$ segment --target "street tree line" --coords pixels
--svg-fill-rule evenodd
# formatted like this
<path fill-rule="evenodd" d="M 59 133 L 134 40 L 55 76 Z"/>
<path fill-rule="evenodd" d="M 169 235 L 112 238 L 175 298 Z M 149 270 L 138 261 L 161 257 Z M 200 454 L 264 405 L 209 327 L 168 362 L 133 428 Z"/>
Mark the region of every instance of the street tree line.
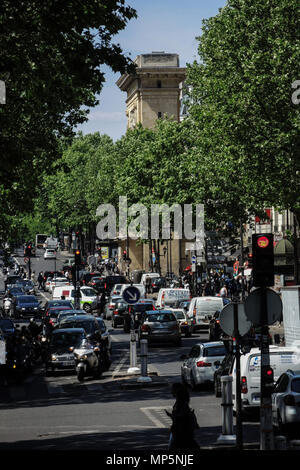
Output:
<path fill-rule="evenodd" d="M 300 218 L 299 151 L 300 108 L 291 101 L 292 84 L 299 75 L 300 54 L 299 39 L 300 25 L 299 4 L 297 0 L 282 0 L 275 3 L 270 0 L 228 0 L 227 5 L 215 16 L 203 22 L 202 34 L 197 38 L 199 59 L 187 66 L 187 83 L 189 87 L 187 98 L 188 117 L 178 124 L 167 117 L 158 120 L 154 129 L 147 129 L 139 125 L 114 142 L 106 135 L 99 133 L 87 135 L 78 134 L 71 139 L 60 135 L 56 143 L 56 158 L 41 166 L 32 195 L 33 204 L 29 211 L 23 210 L 13 219 L 19 221 L 16 230 L 30 231 L 32 227 L 48 232 L 78 228 L 86 232 L 97 224 L 96 209 L 101 204 L 109 203 L 117 207 L 119 196 L 127 196 L 128 204 L 143 203 L 149 210 L 152 204 L 205 204 L 205 228 L 229 231 L 228 224 L 236 231 L 254 215 L 262 216 L 264 207 L 274 207 L 279 210 L 289 209 L 295 214 L 298 227 Z M 47 149 L 42 150 L 47 156 Z"/>

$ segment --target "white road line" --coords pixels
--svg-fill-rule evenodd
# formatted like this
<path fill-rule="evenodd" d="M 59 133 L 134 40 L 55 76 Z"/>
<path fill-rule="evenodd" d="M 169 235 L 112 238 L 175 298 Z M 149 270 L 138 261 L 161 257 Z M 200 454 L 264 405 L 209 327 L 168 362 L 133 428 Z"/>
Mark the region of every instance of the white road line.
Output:
<path fill-rule="evenodd" d="M 113 376 L 118 373 L 123 365 L 127 360 L 129 355 L 129 352 L 126 352 L 118 364 L 115 368 L 112 374 L 112 376 Z"/>
<path fill-rule="evenodd" d="M 165 428 L 169 427 L 169 424 L 164 424 L 151 413 L 154 411 L 161 412 L 161 411 L 171 407 L 157 407 L 153 406 L 155 407 L 144 407 L 139 409 L 153 422 L 156 427 L 161 428 Z"/>

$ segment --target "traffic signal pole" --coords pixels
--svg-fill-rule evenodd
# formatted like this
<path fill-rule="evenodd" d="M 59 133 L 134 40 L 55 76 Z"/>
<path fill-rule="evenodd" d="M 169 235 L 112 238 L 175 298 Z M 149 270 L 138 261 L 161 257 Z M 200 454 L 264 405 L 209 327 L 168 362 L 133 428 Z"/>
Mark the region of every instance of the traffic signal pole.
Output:
<path fill-rule="evenodd" d="M 238 450 L 243 450 L 243 442 L 242 419 L 242 415 L 241 392 L 241 378 L 240 355 L 241 357 L 240 350 L 240 338 L 238 322 L 238 303 L 234 301 L 234 335 L 236 342 L 235 359 L 236 357 L 236 392 L 235 390 L 236 398 L 236 446 Z"/>
<path fill-rule="evenodd" d="M 274 437 L 272 419 L 272 395 L 273 375 L 269 376 L 272 371 L 270 367 L 269 340 L 268 312 L 267 307 L 267 292 L 266 288 L 262 288 L 261 301 L 261 341 L 260 345 L 261 353 L 261 388 L 260 411 L 260 450 L 274 450 Z"/>

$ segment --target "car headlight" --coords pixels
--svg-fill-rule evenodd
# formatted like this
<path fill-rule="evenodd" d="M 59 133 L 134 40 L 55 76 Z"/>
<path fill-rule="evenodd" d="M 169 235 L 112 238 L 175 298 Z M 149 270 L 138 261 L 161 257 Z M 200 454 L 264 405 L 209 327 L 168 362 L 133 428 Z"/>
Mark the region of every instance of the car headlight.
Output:
<path fill-rule="evenodd" d="M 21 308 L 22 312 L 23 311 L 27 310 L 25 308 Z"/>
<path fill-rule="evenodd" d="M 57 360 L 57 356 L 55 355 L 51 355 L 51 359 L 52 361 L 56 361 Z"/>

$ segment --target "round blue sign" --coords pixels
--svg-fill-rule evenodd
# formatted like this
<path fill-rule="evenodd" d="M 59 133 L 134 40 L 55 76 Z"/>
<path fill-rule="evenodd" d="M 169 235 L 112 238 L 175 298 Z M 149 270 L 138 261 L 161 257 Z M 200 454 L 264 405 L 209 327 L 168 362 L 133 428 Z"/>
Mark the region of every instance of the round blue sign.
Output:
<path fill-rule="evenodd" d="M 123 300 L 129 304 L 133 304 L 137 303 L 140 298 L 141 294 L 138 288 L 137 288 L 133 286 L 128 286 L 123 292 L 122 296 Z"/>

